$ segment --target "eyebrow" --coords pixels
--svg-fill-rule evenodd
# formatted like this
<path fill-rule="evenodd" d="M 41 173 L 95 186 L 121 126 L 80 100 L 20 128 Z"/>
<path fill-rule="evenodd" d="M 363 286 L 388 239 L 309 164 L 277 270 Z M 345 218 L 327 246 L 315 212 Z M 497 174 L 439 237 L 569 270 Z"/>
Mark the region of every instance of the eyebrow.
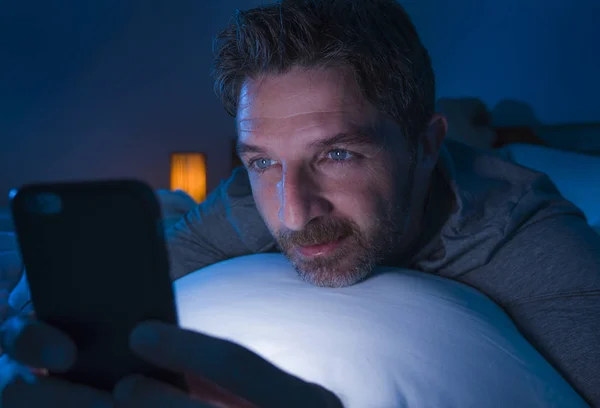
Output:
<path fill-rule="evenodd" d="M 315 148 L 320 149 L 324 149 L 338 145 L 359 146 L 372 146 L 377 144 L 372 135 L 365 129 L 360 129 L 349 132 L 342 132 L 328 138 L 314 141 L 308 144 L 307 148 L 311 149 Z M 236 145 L 236 149 L 237 153 L 240 157 L 247 154 L 257 153 L 258 154 L 266 154 L 267 150 L 261 147 L 238 141 Z"/>
<path fill-rule="evenodd" d="M 374 145 L 375 141 L 372 135 L 362 129 L 349 132 L 339 133 L 332 137 L 312 142 L 307 146 L 310 148 L 325 148 L 332 147 L 336 145 L 348 145 L 352 146 L 367 145 Z"/>

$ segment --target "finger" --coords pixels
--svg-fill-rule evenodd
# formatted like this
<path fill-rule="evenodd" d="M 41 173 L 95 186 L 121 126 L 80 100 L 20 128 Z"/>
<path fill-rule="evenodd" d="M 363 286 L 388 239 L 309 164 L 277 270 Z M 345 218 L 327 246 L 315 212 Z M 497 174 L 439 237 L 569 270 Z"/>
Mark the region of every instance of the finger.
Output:
<path fill-rule="evenodd" d="M 187 390 L 190 395 L 200 401 L 214 405 L 215 407 L 224 408 L 258 408 L 257 406 L 245 400 L 222 387 L 204 378 L 187 373 L 185 376 L 187 385 Z"/>
<path fill-rule="evenodd" d="M 159 407 L 196 408 L 209 408 L 212 406 L 203 404 L 198 401 L 191 398 L 185 393 L 163 383 L 138 375 L 134 375 L 125 378 L 116 385 L 113 393 L 115 401 L 120 408 L 136 408 Z"/>
<path fill-rule="evenodd" d="M 148 322 L 137 325 L 129 339 L 133 351 L 141 357 L 158 366 L 177 372 L 186 372 L 206 379 L 261 407 L 322 407 L 324 399 L 338 400 L 333 394 L 316 385 L 307 383 L 285 372 L 254 353 L 235 343 L 158 322 Z"/>
<path fill-rule="evenodd" d="M 74 363 L 76 355 L 76 346 L 64 333 L 53 327 L 28 317 L 18 316 L 8 319 L 0 328 L 0 343 L 4 351 L 14 359 L 26 365 L 37 368 L 46 368 L 56 372 L 64 372 Z"/>
<path fill-rule="evenodd" d="M 35 377 L 34 381 L 24 381 L 20 379 L 13 382 L 6 387 L 2 394 L 1 406 L 4 408 L 19 408 L 23 407 L 34 408 L 50 407 L 71 408 L 115 408 L 111 395 L 85 386 L 72 384 L 51 378 L 47 378 Z"/>

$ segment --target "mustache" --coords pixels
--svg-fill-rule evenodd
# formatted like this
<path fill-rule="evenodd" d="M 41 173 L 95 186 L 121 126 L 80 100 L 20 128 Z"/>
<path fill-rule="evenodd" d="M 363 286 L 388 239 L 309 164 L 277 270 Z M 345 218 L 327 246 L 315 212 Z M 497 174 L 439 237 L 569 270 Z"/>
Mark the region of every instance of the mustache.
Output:
<path fill-rule="evenodd" d="M 357 225 L 352 221 L 343 219 L 328 219 L 319 221 L 315 220 L 310 222 L 304 229 L 299 231 L 287 230 L 280 230 L 277 234 L 277 239 L 281 247 L 288 249 L 294 246 L 306 246 L 317 245 L 339 240 L 355 234 L 359 234 L 360 231 Z"/>

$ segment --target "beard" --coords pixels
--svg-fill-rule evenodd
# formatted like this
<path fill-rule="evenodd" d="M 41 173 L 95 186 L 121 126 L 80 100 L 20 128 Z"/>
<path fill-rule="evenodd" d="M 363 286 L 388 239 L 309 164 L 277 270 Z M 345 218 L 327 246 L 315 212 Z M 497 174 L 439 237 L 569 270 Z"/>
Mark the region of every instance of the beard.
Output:
<path fill-rule="evenodd" d="M 385 258 L 397 248 L 397 244 L 403 235 L 405 215 L 404 205 L 393 207 L 385 206 L 380 202 L 379 211 L 371 217 L 372 223 L 367 229 L 363 230 L 352 219 L 340 218 L 314 219 L 302 231 L 282 230 L 278 231 L 274 236 L 281 251 L 290 262 L 303 280 L 316 286 L 323 287 L 344 287 L 352 285 L 364 280 L 371 274 L 376 265 L 380 264 Z M 332 250 L 326 254 L 309 257 L 305 257 L 298 253 L 297 248 L 301 246 L 310 246 L 328 243 L 336 241 L 340 243 Z"/>

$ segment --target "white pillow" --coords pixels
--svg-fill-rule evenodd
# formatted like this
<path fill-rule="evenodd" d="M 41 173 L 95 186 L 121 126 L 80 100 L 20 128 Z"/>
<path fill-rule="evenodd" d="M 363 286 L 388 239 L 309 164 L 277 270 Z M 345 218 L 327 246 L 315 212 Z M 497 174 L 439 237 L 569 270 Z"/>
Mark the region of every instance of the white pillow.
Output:
<path fill-rule="evenodd" d="M 579 396 L 524 339 L 501 309 L 486 297 L 469 287 L 428 274 L 392 268 L 379 268 L 374 276 L 360 284 L 340 289 L 318 288 L 301 281 L 288 262 L 280 254 L 261 254 L 229 260 L 203 269 L 175 282 L 180 321 L 184 327 L 234 341 L 252 350 L 282 368 L 308 381 L 321 384 L 337 394 L 346 408 L 495 407 L 586 407 Z"/>
<path fill-rule="evenodd" d="M 583 211 L 591 226 L 600 225 L 600 157 L 554 149 L 546 147 L 523 144 L 512 144 L 501 149 L 508 152 L 512 160 L 521 165 L 544 173 L 549 176 L 563 196 L 573 203 Z"/>

